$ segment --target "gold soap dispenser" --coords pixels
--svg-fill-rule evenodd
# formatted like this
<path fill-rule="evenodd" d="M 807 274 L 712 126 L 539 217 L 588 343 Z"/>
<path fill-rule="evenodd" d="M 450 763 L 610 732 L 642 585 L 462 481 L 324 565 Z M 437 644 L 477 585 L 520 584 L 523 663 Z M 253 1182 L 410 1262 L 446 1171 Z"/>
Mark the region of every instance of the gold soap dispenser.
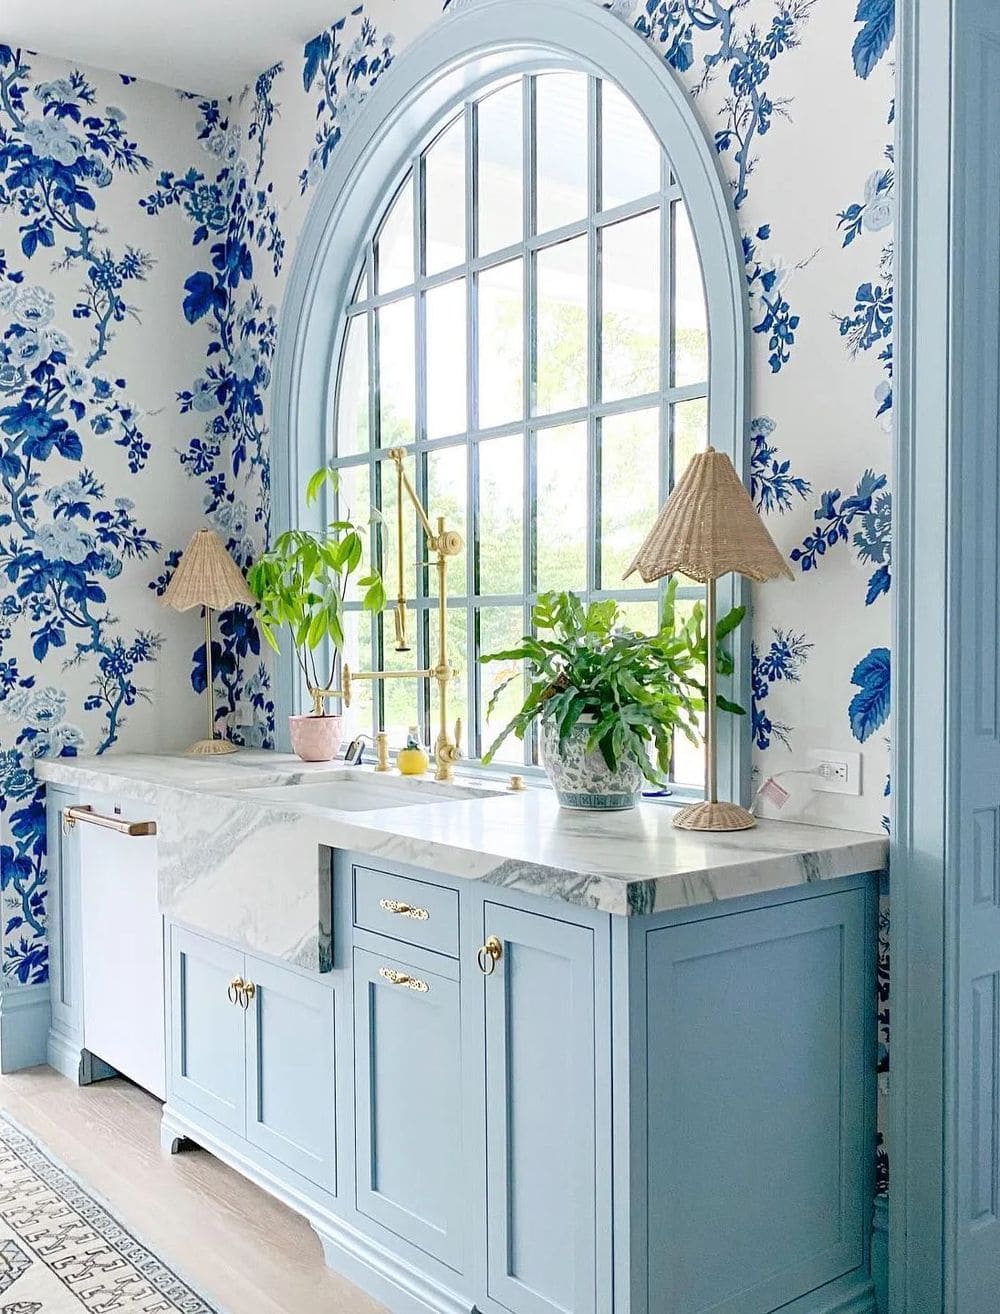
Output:
<path fill-rule="evenodd" d="M 411 726 L 408 733 L 406 747 L 397 754 L 397 766 L 401 774 L 405 776 L 422 776 L 429 770 L 429 758 L 420 741 L 419 730 L 417 726 Z"/>

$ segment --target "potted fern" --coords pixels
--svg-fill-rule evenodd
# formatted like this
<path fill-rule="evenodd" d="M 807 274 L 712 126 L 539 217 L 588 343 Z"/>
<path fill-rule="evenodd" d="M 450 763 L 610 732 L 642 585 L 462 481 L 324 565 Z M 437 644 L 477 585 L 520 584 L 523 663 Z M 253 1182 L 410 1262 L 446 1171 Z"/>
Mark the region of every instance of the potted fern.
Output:
<path fill-rule="evenodd" d="M 539 722 L 544 766 L 563 807 L 582 810 L 623 810 L 637 805 L 644 780 L 659 788 L 668 779 L 676 729 L 700 744 L 699 717 L 705 708 L 706 637 L 702 604 L 695 604 L 688 619 L 682 619 L 676 605 L 676 582 L 669 582 L 658 631 L 648 636 L 626 625 L 619 606 L 613 599 L 584 604 L 577 595 L 567 592 L 542 594 L 532 611 L 532 632 L 510 650 L 482 656 L 481 661 L 525 662 L 529 688 L 524 702 L 482 759 L 488 764 L 511 732 L 521 740 L 535 721 Z M 734 665 L 721 641 L 741 623 L 746 609 L 736 607 L 718 622 L 716 661 L 719 674 L 731 674 Z M 510 682 L 523 678 L 520 668 L 501 682 L 491 698 L 490 712 Z M 719 696 L 717 705 L 726 712 L 744 714 L 740 706 Z"/>
<path fill-rule="evenodd" d="M 248 571 L 247 583 L 258 604 L 257 621 L 269 645 L 279 652 L 278 633 L 287 626 L 298 666 L 310 693 L 332 689 L 338 656 L 345 642 L 344 619 L 348 586 L 356 574 L 362 609 L 377 613 L 385 606 L 385 591 L 380 574 L 372 565 L 360 576 L 369 526 L 355 522 L 349 517 L 331 522 L 322 534 L 294 528 L 280 535 Z M 329 761 L 337 756 L 343 736 L 343 717 L 328 713 L 325 699 L 319 698 L 311 714 L 288 717 L 293 750 L 305 761 Z M 338 474 L 325 467 L 311 477 L 306 492 L 307 505 L 315 502 L 324 486 L 339 487 Z"/>

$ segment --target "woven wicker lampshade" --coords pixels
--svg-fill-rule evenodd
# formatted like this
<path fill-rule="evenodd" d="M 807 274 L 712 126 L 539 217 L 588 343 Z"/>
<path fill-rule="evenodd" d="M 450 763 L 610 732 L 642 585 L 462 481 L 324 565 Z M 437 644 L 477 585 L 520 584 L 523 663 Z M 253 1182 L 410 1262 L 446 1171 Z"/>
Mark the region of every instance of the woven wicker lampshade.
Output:
<path fill-rule="evenodd" d="M 196 607 L 204 608 L 206 650 L 209 735 L 207 739 L 198 741 L 187 750 L 189 754 L 198 756 L 234 753 L 237 749 L 227 738 L 215 738 L 214 674 L 212 664 L 211 614 L 213 610 L 223 610 L 238 604 L 256 606 L 255 601 L 241 572 L 218 535 L 213 530 L 203 529 L 193 535 L 161 599 L 162 603 L 178 611 L 186 611 Z"/>
<path fill-rule="evenodd" d="M 694 456 L 670 495 L 625 577 L 637 570 L 646 583 L 680 572 L 702 583 L 733 571 L 759 582 L 793 574 L 771 538 L 728 456 L 710 447 Z"/>
<path fill-rule="evenodd" d="M 783 576 L 795 578 L 760 518 L 729 457 L 710 447 L 693 458 L 665 504 L 624 578 L 636 571 L 648 583 L 677 572 L 706 584 L 706 619 L 707 653 L 716 653 L 716 578 L 733 571 L 759 583 Z M 676 828 L 705 831 L 727 831 L 753 828 L 756 823 L 751 813 L 737 804 L 718 800 L 716 748 L 716 672 L 714 659 L 709 661 L 706 677 L 705 747 L 706 751 L 706 800 L 680 810 L 673 820 Z"/>

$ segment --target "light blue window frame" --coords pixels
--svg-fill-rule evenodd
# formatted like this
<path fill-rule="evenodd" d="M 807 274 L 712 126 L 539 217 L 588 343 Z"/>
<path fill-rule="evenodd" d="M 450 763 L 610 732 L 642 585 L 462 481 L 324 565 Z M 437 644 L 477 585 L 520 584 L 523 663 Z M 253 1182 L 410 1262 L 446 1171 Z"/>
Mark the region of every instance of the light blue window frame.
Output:
<path fill-rule="evenodd" d="M 581 71 L 624 88 L 662 145 L 688 211 L 702 267 L 710 342 L 708 440 L 731 456 L 741 475 L 746 471 L 747 369 L 747 305 L 740 239 L 713 150 L 695 116 L 688 94 L 637 33 L 598 6 L 580 5 L 577 0 L 478 0 L 447 14 L 407 50 L 373 92 L 341 142 L 315 194 L 299 242 L 285 294 L 277 354 L 273 427 L 275 528 L 320 523 L 328 508 L 306 508 L 301 491 L 310 473 L 329 458 L 336 421 L 336 386 L 345 313 L 356 288 L 360 257 L 394 187 L 435 126 L 441 126 L 489 86 L 514 75 L 563 70 Z M 721 719 L 719 778 L 724 796 L 746 800 L 749 787 L 749 716 Z M 736 675 L 728 692 L 749 709 L 749 625 L 735 638 Z M 298 711 L 302 701 L 291 660 L 281 660 L 276 690 L 279 713 Z M 746 600 L 745 582 L 732 576 L 719 582 L 721 608 Z M 676 184 L 666 178 L 661 194 L 671 197 Z"/>

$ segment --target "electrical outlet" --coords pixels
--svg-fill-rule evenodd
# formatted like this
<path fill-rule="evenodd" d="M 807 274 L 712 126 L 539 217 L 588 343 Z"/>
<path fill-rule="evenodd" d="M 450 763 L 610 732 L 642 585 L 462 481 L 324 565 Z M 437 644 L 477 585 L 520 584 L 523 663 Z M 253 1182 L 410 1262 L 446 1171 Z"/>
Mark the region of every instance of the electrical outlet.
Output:
<path fill-rule="evenodd" d="M 815 773 L 811 778 L 812 788 L 817 791 L 853 795 L 861 795 L 861 753 L 856 751 L 831 749 L 810 750 L 808 754 L 809 765 Z"/>

